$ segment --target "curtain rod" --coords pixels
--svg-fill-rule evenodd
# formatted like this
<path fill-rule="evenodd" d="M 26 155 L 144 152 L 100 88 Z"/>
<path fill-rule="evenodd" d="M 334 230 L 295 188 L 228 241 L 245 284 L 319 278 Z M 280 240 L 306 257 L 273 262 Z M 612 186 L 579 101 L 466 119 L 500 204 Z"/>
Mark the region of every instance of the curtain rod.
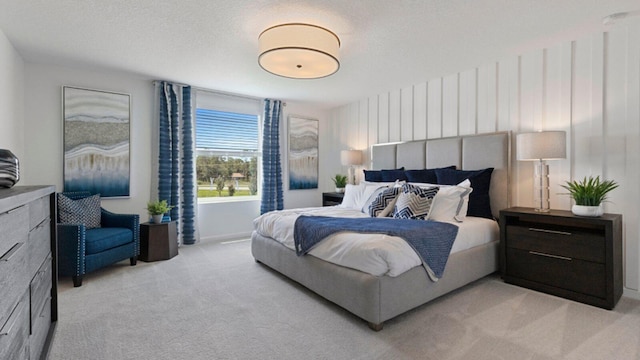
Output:
<path fill-rule="evenodd" d="M 226 92 L 199 87 L 191 86 L 193 90 L 194 89 L 198 91 L 206 92 L 218 95 L 233 97 L 242 98 L 251 100 L 264 101 L 264 98 L 256 97 L 252 96 Z M 171 83 L 182 86 L 189 86 L 191 85 L 175 82 Z M 154 80 L 153 83 L 154 85 L 161 80 Z M 287 103 L 283 101 L 282 103 L 285 107 Z"/>

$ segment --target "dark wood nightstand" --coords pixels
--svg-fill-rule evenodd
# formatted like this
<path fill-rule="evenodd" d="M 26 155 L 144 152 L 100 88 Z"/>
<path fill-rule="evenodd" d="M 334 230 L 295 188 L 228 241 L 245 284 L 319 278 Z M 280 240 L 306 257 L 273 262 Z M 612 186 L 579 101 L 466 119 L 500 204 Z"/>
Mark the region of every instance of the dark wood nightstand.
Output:
<path fill-rule="evenodd" d="M 574 216 L 570 211 L 552 210 L 547 213 L 540 213 L 531 208 L 515 207 L 500 211 L 500 230 L 501 234 L 500 255 L 500 265 L 502 276 L 505 282 L 611 310 L 620 298 L 623 290 L 622 275 L 622 214 L 608 214 L 595 218 Z"/>
<path fill-rule="evenodd" d="M 146 262 L 150 262 L 160 260 L 166 260 L 178 255 L 177 230 L 175 221 L 157 224 L 149 223 L 144 223 L 140 224 L 140 254 L 139 259 Z"/>
<path fill-rule="evenodd" d="M 322 206 L 333 206 L 341 204 L 344 196 L 344 193 L 331 192 L 324 192 L 322 195 Z"/>

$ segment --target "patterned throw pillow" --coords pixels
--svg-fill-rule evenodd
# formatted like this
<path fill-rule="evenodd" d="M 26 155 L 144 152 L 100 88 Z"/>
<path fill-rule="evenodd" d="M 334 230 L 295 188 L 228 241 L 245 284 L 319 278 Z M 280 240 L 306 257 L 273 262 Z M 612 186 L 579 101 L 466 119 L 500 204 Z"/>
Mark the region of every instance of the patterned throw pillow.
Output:
<path fill-rule="evenodd" d="M 58 216 L 61 224 L 84 224 L 87 229 L 97 228 L 101 227 L 100 195 L 98 194 L 80 199 L 74 200 L 62 194 L 58 194 Z"/>
<path fill-rule="evenodd" d="M 402 188 L 399 187 L 392 187 L 380 192 L 373 202 L 369 206 L 369 215 L 372 217 L 385 217 L 390 214 L 392 209 L 399 194 Z"/>
<path fill-rule="evenodd" d="M 417 219 L 424 220 L 428 215 L 434 198 L 439 190 L 438 186 L 425 189 L 409 184 L 405 184 L 395 204 L 393 215 L 394 218 L 403 219 Z"/>

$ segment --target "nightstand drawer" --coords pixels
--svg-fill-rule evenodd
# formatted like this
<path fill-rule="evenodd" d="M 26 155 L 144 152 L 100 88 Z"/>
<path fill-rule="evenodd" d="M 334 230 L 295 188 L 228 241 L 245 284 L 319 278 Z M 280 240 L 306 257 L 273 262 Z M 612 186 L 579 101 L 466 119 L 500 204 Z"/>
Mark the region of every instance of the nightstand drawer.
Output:
<path fill-rule="evenodd" d="M 584 260 L 593 262 L 602 263 L 606 262 L 605 237 L 598 234 L 581 231 L 577 229 L 567 228 L 560 230 L 554 229 L 544 226 L 544 224 L 539 224 L 528 226 L 506 226 L 506 236 L 510 239 L 506 247 L 529 251 L 533 251 Z"/>
<path fill-rule="evenodd" d="M 569 257 L 562 257 L 547 253 L 509 248 L 506 252 L 507 263 L 510 265 L 505 276 L 518 278 L 576 292 L 601 298 L 606 298 L 606 270 L 604 264 L 585 261 Z"/>

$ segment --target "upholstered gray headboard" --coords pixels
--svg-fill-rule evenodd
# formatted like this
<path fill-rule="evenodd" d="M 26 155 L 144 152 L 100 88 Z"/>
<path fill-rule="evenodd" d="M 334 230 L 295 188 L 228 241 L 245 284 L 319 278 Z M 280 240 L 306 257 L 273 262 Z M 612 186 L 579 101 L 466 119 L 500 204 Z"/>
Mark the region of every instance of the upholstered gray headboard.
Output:
<path fill-rule="evenodd" d="M 443 167 L 453 165 L 462 170 L 475 170 L 493 167 L 490 191 L 492 213 L 497 219 L 500 210 L 509 207 L 510 201 L 510 189 L 509 185 L 511 158 L 510 152 L 511 146 L 511 132 L 498 132 L 493 133 L 404 142 L 373 145 L 371 149 L 372 169 L 390 169 L 402 167 L 406 169 L 418 169 Z"/>

